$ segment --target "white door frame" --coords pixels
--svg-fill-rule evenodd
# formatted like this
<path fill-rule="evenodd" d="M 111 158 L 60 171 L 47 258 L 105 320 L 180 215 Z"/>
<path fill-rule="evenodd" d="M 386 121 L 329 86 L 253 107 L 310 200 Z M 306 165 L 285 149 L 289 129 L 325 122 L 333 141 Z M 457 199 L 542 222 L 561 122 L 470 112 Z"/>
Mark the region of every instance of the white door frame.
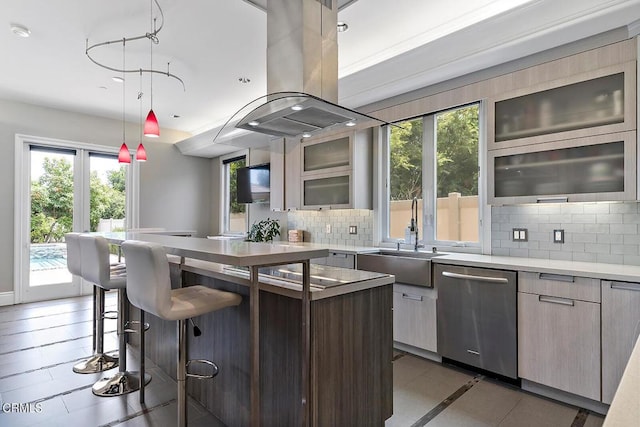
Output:
<path fill-rule="evenodd" d="M 87 159 L 90 152 L 95 152 L 118 155 L 118 147 L 103 146 L 99 145 L 34 136 L 16 134 L 15 139 L 14 240 L 14 304 L 36 299 L 26 297 L 27 282 L 29 278 L 30 207 L 30 200 L 31 170 L 29 148 L 31 144 L 45 147 L 71 149 L 77 150 L 77 154 L 74 163 L 74 188 L 83 188 L 78 197 L 74 197 L 74 212 L 88 212 L 90 200 L 89 195 L 89 186 L 83 184 L 89 182 L 89 171 Z M 136 227 L 139 223 L 139 164 L 133 161 L 127 174 L 127 184 L 125 215 L 128 223 L 127 228 Z M 74 295 L 58 295 L 60 289 L 42 287 L 38 300 L 43 300 L 60 297 L 81 295 L 91 293 L 94 285 L 87 284 L 82 280 L 74 279 L 72 290 Z M 73 225 L 74 231 L 84 231 L 89 229 L 89 219 L 74 214 Z"/>

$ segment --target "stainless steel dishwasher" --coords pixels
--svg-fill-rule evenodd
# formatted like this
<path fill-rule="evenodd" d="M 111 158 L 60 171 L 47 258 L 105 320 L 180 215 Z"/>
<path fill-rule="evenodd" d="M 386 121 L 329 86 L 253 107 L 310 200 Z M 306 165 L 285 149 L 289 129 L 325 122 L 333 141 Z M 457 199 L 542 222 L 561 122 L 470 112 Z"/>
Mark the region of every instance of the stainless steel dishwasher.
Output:
<path fill-rule="evenodd" d="M 434 284 L 438 294 L 437 305 L 437 341 L 438 353 L 443 357 L 505 376 L 513 379 L 517 379 L 517 339 L 516 330 L 517 314 L 516 310 L 517 302 L 516 272 L 508 271 L 437 264 L 434 267 Z"/>

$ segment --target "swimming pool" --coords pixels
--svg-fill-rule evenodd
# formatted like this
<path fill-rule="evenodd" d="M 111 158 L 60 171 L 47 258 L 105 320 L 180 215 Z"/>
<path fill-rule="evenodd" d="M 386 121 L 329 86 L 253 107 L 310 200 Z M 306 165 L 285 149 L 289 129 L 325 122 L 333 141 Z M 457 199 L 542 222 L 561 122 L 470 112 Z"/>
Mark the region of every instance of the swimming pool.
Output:
<path fill-rule="evenodd" d="M 30 270 L 33 271 L 67 268 L 66 255 L 66 243 L 46 243 L 44 244 L 31 244 L 30 249 Z"/>

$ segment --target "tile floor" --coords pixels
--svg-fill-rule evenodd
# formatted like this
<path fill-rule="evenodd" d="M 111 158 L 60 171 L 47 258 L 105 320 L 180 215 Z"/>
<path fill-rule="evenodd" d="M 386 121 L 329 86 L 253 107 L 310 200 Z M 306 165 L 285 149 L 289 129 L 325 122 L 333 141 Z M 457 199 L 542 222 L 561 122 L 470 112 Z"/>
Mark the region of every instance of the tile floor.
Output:
<path fill-rule="evenodd" d="M 154 377 L 146 390 L 146 404 L 141 406 L 136 393 L 116 398 L 97 398 L 91 392 L 91 386 L 102 374 L 84 375 L 74 374 L 71 369 L 74 364 L 92 351 L 91 297 L 81 297 L 0 308 L 0 398 L 5 409 L 7 403 L 31 403 L 33 411 L 26 413 L 5 412 L 0 407 L 0 427 L 42 426 L 67 426 L 141 427 L 145 426 L 170 427 L 175 426 L 176 396 L 175 382 L 147 359 L 147 371 Z M 386 422 L 385 427 L 408 426 L 537 426 L 595 427 L 602 424 L 603 417 L 578 408 L 562 404 L 521 391 L 514 387 L 469 371 L 443 365 L 398 352 L 394 364 L 394 416 Z M 189 402 L 189 426 L 223 426 L 220 422 L 196 402 Z M 106 320 L 105 350 L 117 349 L 114 320 Z M 128 357 L 130 371 L 137 366 L 137 354 L 133 351 Z M 114 310 L 117 296 L 108 292 L 106 305 Z"/>

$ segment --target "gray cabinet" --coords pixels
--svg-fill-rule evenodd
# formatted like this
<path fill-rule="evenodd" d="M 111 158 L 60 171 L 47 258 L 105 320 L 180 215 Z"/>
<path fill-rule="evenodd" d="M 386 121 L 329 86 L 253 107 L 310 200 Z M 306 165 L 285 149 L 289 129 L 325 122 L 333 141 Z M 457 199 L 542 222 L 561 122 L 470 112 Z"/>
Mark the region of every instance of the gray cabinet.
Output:
<path fill-rule="evenodd" d="M 431 288 L 394 284 L 393 299 L 393 341 L 433 352 L 437 352 L 437 333 L 436 312 L 437 294 L 435 290 Z"/>
<path fill-rule="evenodd" d="M 489 166 L 488 171 L 489 177 L 488 198 L 491 205 L 525 203 L 532 203 L 559 198 L 566 201 L 603 201 L 636 200 L 636 132 L 632 131 L 539 144 L 489 151 L 488 156 Z"/>
<path fill-rule="evenodd" d="M 611 403 L 636 341 L 640 333 L 640 283 L 634 283 L 610 281 L 602 281 L 602 401 L 607 404 Z"/>
<path fill-rule="evenodd" d="M 270 142 L 270 187 L 270 209 L 273 211 L 285 211 L 300 208 L 300 139 L 281 138 Z"/>
<path fill-rule="evenodd" d="M 336 209 L 345 208 L 372 209 L 372 129 L 367 129 L 303 141 L 300 147 L 300 202 L 301 208 L 312 209 L 321 209 L 325 208 Z"/>
<path fill-rule="evenodd" d="M 547 275 L 528 272 L 519 272 L 518 277 L 519 286 L 518 297 L 518 377 L 544 385 L 599 401 L 601 396 L 600 365 L 601 367 L 600 309 L 599 280 L 557 275 Z"/>
<path fill-rule="evenodd" d="M 488 110 L 489 115 L 488 142 L 489 150 L 536 144 L 547 142 L 627 131 L 636 129 L 636 72 L 635 61 L 630 61 L 580 74 L 527 87 L 524 80 L 522 88 L 502 95 L 489 101 Z"/>

